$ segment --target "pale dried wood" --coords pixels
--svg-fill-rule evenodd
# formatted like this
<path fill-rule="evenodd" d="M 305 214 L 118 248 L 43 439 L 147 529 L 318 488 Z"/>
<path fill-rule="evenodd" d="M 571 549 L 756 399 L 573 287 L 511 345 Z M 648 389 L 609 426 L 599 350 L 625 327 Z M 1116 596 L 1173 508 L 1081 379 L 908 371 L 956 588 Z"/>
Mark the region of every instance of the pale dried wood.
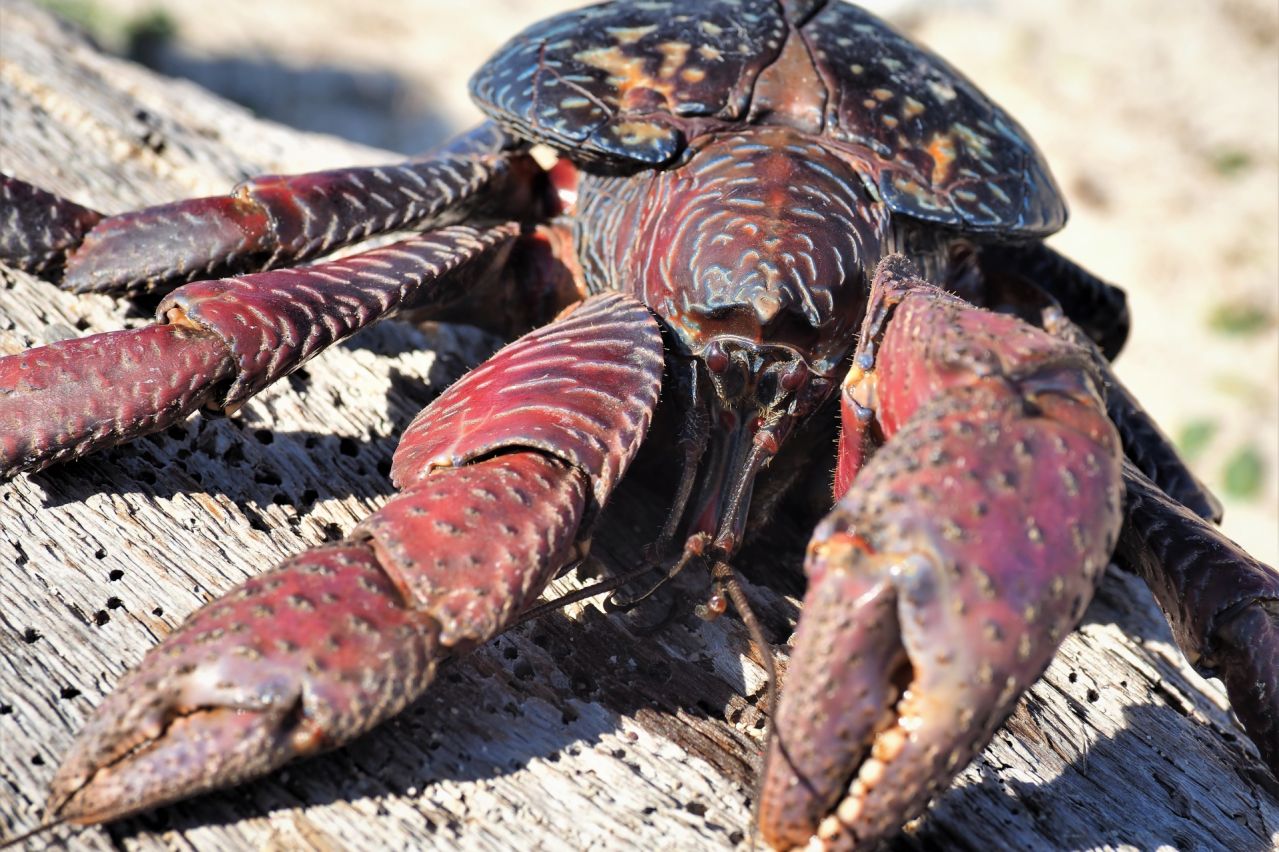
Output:
<path fill-rule="evenodd" d="M 672 623 L 651 637 L 637 636 L 591 603 L 522 627 L 448 668 L 437 687 L 398 719 L 346 748 L 253 783 L 104 828 L 58 830 L 28 843 L 33 848 L 57 848 L 71 838 L 86 848 L 721 848 L 748 843 L 751 789 L 762 733 L 763 676 L 739 621 L 699 622 L 684 603 Z M 398 429 L 493 341 L 461 330 L 423 331 L 390 322 L 319 358 L 301 375 L 263 393 L 232 420 L 198 418 L 151 439 L 0 487 L 0 839 L 39 825 L 46 786 L 76 731 L 122 672 L 199 605 L 291 552 L 347 531 L 391 492 L 385 474 Z M 1272 848 L 1279 837 L 1277 787 L 1226 710 L 1221 689 L 1189 671 L 1143 586 L 1112 571 L 1082 626 L 984 754 L 895 845 L 904 848 Z M 193 87 L 100 55 L 77 33 L 23 2 L 0 3 L 0 168 L 108 212 L 226 188 L 251 173 L 377 161 L 378 152 L 269 125 Z M 98 297 L 75 297 L 19 273 L 0 269 L 0 353 L 62 338 L 146 323 L 152 307 Z M 798 608 L 772 587 L 797 588 L 799 531 L 784 527 L 754 545 L 743 561 L 750 578 L 776 578 L 747 587 L 776 641 L 784 641 Z M 622 493 L 595 548 L 613 566 L 630 564 L 661 514 L 636 488 Z M 694 599 L 703 581 L 689 577 L 680 589 Z"/>

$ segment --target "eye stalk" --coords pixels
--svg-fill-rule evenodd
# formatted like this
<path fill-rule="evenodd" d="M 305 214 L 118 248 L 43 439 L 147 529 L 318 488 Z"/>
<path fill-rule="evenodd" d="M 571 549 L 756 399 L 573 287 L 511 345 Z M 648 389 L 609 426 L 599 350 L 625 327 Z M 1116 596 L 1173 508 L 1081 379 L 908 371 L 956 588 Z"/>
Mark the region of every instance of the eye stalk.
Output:
<path fill-rule="evenodd" d="M 816 373 L 802 354 L 792 347 L 757 343 L 749 339 L 721 334 L 711 339 L 697 355 L 704 363 L 721 407 L 741 410 L 754 409 L 763 420 L 770 421 L 782 417 L 801 417 L 809 413 L 827 397 L 833 385 L 832 380 Z"/>

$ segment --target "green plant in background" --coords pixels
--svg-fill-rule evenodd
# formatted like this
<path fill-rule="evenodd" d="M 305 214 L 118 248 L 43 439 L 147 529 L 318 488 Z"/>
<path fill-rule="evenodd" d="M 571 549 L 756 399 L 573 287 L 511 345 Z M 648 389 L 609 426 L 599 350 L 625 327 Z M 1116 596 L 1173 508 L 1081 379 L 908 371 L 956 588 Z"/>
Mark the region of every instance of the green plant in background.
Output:
<path fill-rule="evenodd" d="M 1188 422 L 1183 425 L 1176 438 L 1176 444 L 1181 454 L 1187 461 L 1192 462 L 1201 457 L 1219 430 L 1219 425 L 1216 421 L 1209 418 L 1200 418 Z"/>
<path fill-rule="evenodd" d="M 1223 177 L 1230 178 L 1236 177 L 1247 171 L 1252 164 L 1252 158 L 1248 152 L 1235 148 L 1222 148 L 1212 152 L 1209 156 L 1211 166 L 1215 172 Z"/>
<path fill-rule="evenodd" d="M 1264 456 L 1253 443 L 1247 442 L 1236 447 L 1226 459 L 1219 470 L 1217 481 L 1227 497 L 1240 500 L 1254 500 L 1259 498 L 1265 483 L 1266 463 Z M 1190 420 L 1183 424 L 1176 436 L 1177 449 L 1187 461 L 1193 463 L 1202 459 L 1207 453 L 1220 431 L 1220 422 L 1207 417 Z"/>
<path fill-rule="evenodd" d="M 1224 489 L 1227 495 L 1237 499 L 1255 499 L 1260 496 L 1264 478 L 1265 460 L 1255 446 L 1249 443 L 1238 447 L 1226 461 L 1221 474 Z"/>
<path fill-rule="evenodd" d="M 106 49 L 146 64 L 166 45 L 174 40 L 178 32 L 177 24 L 170 14 L 162 9 L 154 7 L 129 15 L 121 15 L 91 0 L 37 0 L 41 5 L 84 30 L 99 44 Z"/>
<path fill-rule="evenodd" d="M 106 20 L 111 16 L 91 0 L 38 0 L 39 4 L 66 20 L 77 25 L 85 30 L 97 40 L 101 40 L 101 34 L 106 28 Z"/>
<path fill-rule="evenodd" d="M 1270 396 L 1264 383 L 1237 372 L 1223 372 L 1215 374 L 1212 378 L 1211 386 L 1216 392 L 1244 403 L 1253 411 L 1262 411 L 1269 402 Z"/>
<path fill-rule="evenodd" d="M 1276 319 L 1273 313 L 1267 306 L 1259 304 L 1254 301 L 1243 299 L 1219 303 L 1210 313 L 1207 320 L 1209 328 L 1213 331 L 1226 336 L 1253 336 L 1267 331 L 1275 325 Z"/>

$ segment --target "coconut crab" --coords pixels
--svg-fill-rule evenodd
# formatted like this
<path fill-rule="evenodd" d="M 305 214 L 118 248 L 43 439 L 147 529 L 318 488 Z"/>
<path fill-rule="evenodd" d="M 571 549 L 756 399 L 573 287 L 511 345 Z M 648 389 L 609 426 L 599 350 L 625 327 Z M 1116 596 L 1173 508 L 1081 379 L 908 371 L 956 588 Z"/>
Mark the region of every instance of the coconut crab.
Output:
<path fill-rule="evenodd" d="M 853 405 L 854 402 L 857 406 L 861 406 L 862 409 L 877 408 L 880 406 L 868 406 L 862 404 L 870 401 L 870 399 L 864 395 L 866 392 L 866 385 L 870 383 L 868 381 L 850 384 L 846 398 L 849 402 L 849 406 L 854 412 L 853 419 L 848 420 L 850 424 L 857 422 L 855 419 L 858 408 Z M 884 281 L 885 287 L 889 290 L 893 289 L 891 286 L 894 279 L 890 276 L 886 276 Z M 884 334 L 888 334 L 895 327 L 893 322 L 887 323 L 887 330 Z M 714 352 L 707 354 L 708 361 L 710 360 L 714 360 Z M 759 306 L 752 303 L 754 309 L 757 314 L 760 313 Z M 864 335 L 862 339 L 868 339 L 873 338 L 874 334 L 868 337 Z M 1039 306 L 1031 305 L 1032 309 L 1038 309 Z M 891 267 L 885 267 L 886 272 L 890 271 Z M 860 355 L 866 356 L 868 353 L 864 351 Z M 856 447 L 849 450 L 850 453 L 855 451 Z M 1035 312 L 1032 310 L 1030 312 L 1033 318 Z M 898 280 L 904 276 L 898 275 Z M 1014 328 L 1011 326 L 1006 326 L 1006 328 Z M 767 305 L 765 308 L 765 312 L 767 312 Z M 1099 335 L 1099 337 L 1104 337 L 1104 335 Z M 1013 295 L 1017 295 L 1015 292 Z M 1102 369 L 1099 366 L 1098 369 Z"/>

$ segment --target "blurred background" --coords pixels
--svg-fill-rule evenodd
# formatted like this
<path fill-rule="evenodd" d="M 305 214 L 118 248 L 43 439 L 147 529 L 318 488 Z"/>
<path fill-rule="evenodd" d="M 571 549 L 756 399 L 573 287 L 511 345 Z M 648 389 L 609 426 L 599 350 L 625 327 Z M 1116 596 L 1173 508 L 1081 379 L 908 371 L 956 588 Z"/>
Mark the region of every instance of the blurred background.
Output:
<path fill-rule="evenodd" d="M 949 59 L 1021 121 L 1043 149 L 1071 205 L 1072 221 L 1052 245 L 1128 291 L 1135 328 L 1117 370 L 1226 504 L 1226 532 L 1272 566 L 1279 560 L 1279 59 L 1279 3 L 1269 0 L 874 0 L 863 4 Z M 419 151 L 479 120 L 465 93 L 467 76 L 496 47 L 530 22 L 578 4 L 561 0 L 387 0 L 359 4 L 336 0 L 222 0 L 215 8 L 203 0 L 44 0 L 46 5 L 85 28 L 102 46 L 171 75 L 186 77 L 274 121 L 404 153 Z"/>

